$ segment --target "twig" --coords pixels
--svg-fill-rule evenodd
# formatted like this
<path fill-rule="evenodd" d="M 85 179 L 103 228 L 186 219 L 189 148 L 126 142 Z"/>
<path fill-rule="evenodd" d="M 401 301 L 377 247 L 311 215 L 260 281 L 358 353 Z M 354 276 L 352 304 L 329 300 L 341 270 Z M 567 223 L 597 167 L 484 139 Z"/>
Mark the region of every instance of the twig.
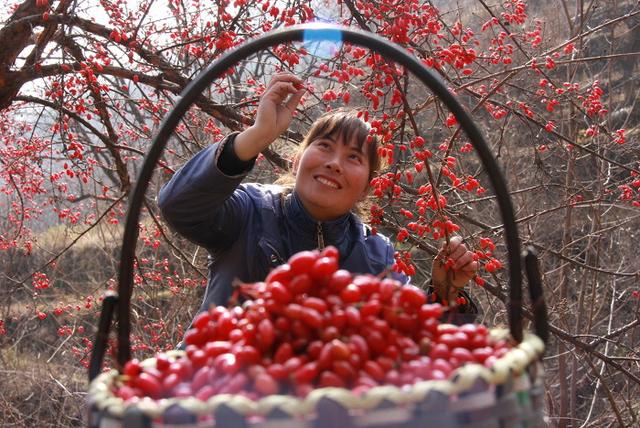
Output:
<path fill-rule="evenodd" d="M 65 338 L 54 351 L 51 356 L 47 359 L 46 363 L 50 363 L 55 356 L 62 347 L 68 342 L 75 332 L 76 328 L 76 323 L 74 322 L 73 328 L 70 334 L 68 334 Z"/>

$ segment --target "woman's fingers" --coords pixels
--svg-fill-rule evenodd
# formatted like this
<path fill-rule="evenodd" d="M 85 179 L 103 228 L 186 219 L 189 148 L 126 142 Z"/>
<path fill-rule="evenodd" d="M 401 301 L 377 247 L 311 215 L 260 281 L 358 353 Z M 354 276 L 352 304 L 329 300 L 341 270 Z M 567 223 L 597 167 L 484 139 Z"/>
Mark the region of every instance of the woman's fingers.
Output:
<path fill-rule="evenodd" d="M 306 90 L 304 88 L 300 88 L 296 83 L 287 81 L 275 82 L 263 95 L 263 99 L 267 99 L 277 105 L 286 108 L 289 112 L 293 114 L 304 94 Z"/>
<path fill-rule="evenodd" d="M 473 253 L 469 251 L 467 252 L 455 260 L 453 267 L 456 270 L 461 270 L 469 272 L 473 272 L 477 270 L 478 266 L 477 260 L 476 262 L 473 257 Z"/>
<path fill-rule="evenodd" d="M 443 243 L 438 255 L 438 258 L 446 259 L 447 258 L 452 258 L 455 260 L 467 251 L 466 246 L 462 242 L 462 238 L 458 236 L 454 236 L 450 238 L 448 243 Z"/>
<path fill-rule="evenodd" d="M 468 251 L 465 245 L 463 244 L 459 244 L 456 246 L 450 246 L 449 251 L 450 251 L 449 256 L 451 258 L 455 261 L 466 254 Z"/>
<path fill-rule="evenodd" d="M 474 260 L 474 253 L 469 250 L 463 242 L 462 238 L 459 236 L 454 236 L 449 240 L 449 244 L 444 243 L 437 258 L 443 259 L 450 258 L 454 263 L 452 267 L 456 270 L 460 270 L 468 272 L 476 272 L 479 266 L 478 262 Z"/>
<path fill-rule="evenodd" d="M 284 82 L 288 82 L 297 85 L 302 85 L 303 81 L 296 76 L 290 73 L 276 73 L 271 79 L 266 88 L 268 90 L 273 86 L 278 83 Z"/>
<path fill-rule="evenodd" d="M 289 82 L 276 82 L 271 86 L 267 92 L 265 92 L 265 96 L 269 97 L 270 96 L 275 96 L 279 101 L 283 101 L 288 95 L 298 92 L 293 83 Z"/>
<path fill-rule="evenodd" d="M 304 88 L 303 89 L 299 89 L 294 93 L 292 95 L 286 103 L 285 102 L 285 107 L 291 111 L 292 114 L 295 111 L 303 96 L 306 91 Z"/>

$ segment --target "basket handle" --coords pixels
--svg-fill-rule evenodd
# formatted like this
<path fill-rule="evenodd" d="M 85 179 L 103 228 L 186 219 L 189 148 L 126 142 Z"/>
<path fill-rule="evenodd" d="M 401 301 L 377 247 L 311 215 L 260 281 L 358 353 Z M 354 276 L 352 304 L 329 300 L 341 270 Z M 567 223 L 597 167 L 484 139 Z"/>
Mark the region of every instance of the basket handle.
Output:
<path fill-rule="evenodd" d="M 117 314 L 118 326 L 117 362 L 122 367 L 131 357 L 130 341 L 131 315 L 130 304 L 133 281 L 133 269 L 140 213 L 148 185 L 156 165 L 170 136 L 183 116 L 199 96 L 215 79 L 250 55 L 275 45 L 289 42 L 318 41 L 346 42 L 371 49 L 404 66 L 443 101 L 468 136 L 483 164 L 496 194 L 505 230 L 505 237 L 508 253 L 510 291 L 509 295 L 508 314 L 511 335 L 518 342 L 522 340 L 522 265 L 520 253 L 520 245 L 513 208 L 505 180 L 482 135 L 470 116 L 438 77 L 409 52 L 395 44 L 372 33 L 328 24 L 314 23 L 289 27 L 264 34 L 237 47 L 222 55 L 185 88 L 176 104 L 163 121 L 145 159 L 130 198 L 124 232 L 119 273 Z M 101 366 L 104 351 L 100 356 L 95 347 L 91 366 Z"/>

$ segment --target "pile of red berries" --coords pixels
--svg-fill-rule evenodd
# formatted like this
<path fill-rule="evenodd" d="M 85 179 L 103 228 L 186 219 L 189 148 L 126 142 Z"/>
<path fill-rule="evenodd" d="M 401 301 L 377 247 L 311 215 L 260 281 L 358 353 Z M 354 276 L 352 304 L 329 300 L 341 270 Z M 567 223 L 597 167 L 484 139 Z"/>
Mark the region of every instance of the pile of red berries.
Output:
<path fill-rule="evenodd" d="M 427 303 L 427 297 L 422 290 L 412 285 L 404 285 L 393 279 L 381 279 L 372 275 L 354 275 L 338 267 L 338 251 L 329 247 L 321 251 L 304 251 L 292 256 L 287 263 L 274 269 L 263 282 L 239 285 L 237 294 L 248 299 L 241 306 L 217 307 L 198 315 L 185 337 L 186 357 L 176 358 L 163 354 L 156 357 L 155 364 L 142 364 L 136 359 L 127 362 L 115 394 L 125 400 L 146 396 L 156 398 L 195 396 L 203 401 L 216 394 L 241 394 L 253 399 L 273 394 L 287 394 L 305 397 L 312 389 L 324 387 L 345 387 L 358 393 L 382 384 L 409 385 L 421 380 L 448 379 L 453 370 L 466 363 L 477 363 L 489 366 L 511 348 L 506 341 L 491 341 L 486 327 L 474 324 L 455 326 L 438 322 L 447 308 L 437 303 Z"/>

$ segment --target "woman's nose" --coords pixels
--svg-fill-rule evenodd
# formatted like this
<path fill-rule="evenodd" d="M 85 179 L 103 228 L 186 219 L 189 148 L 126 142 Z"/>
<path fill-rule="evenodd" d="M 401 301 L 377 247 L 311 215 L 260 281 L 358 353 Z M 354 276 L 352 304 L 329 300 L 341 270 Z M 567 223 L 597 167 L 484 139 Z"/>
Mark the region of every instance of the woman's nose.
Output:
<path fill-rule="evenodd" d="M 334 156 L 328 160 L 325 166 L 336 173 L 340 173 L 342 172 L 342 168 L 340 159 L 336 156 Z"/>

